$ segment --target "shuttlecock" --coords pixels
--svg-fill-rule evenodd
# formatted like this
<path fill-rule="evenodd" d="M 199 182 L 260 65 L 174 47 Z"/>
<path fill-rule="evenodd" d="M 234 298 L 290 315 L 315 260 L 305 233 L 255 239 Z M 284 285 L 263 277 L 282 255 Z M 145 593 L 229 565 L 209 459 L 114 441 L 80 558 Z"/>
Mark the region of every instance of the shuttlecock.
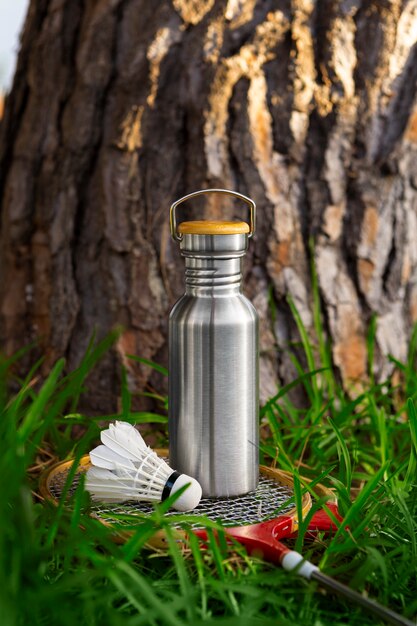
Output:
<path fill-rule="evenodd" d="M 147 445 L 137 430 L 130 423 L 117 421 L 101 433 L 101 444 L 90 452 L 90 459 L 93 466 L 88 470 L 86 478 L 86 488 L 91 494 L 93 500 L 108 502 L 121 502 L 129 500 L 144 501 L 163 501 L 182 487 L 188 484 L 187 488 L 176 500 L 173 504 L 174 508 L 180 511 L 188 511 L 194 509 L 201 499 L 202 489 L 199 483 L 192 477 L 175 471 Z"/>

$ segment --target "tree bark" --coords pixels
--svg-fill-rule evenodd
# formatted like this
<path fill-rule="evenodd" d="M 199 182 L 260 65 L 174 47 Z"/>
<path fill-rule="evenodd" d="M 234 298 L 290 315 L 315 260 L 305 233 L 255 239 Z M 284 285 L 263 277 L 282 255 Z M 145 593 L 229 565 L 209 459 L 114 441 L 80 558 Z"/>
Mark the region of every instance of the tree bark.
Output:
<path fill-rule="evenodd" d="M 377 314 L 375 375 L 383 378 L 389 371 L 388 353 L 404 360 L 411 328 L 417 317 L 417 99 L 417 0 L 179 0 L 151 2 L 144 0 L 32 0 L 23 33 L 16 74 L 0 128 L 0 187 L 1 209 L 0 258 L 0 339 L 7 354 L 36 339 L 47 358 L 44 367 L 63 354 L 71 368 L 77 365 L 95 328 L 99 336 L 119 322 L 125 329 L 114 351 L 100 364 L 91 383 L 90 409 L 110 410 L 117 400 L 120 361 L 129 368 L 131 388 L 143 389 L 150 379 L 151 369 L 134 365 L 125 356 L 131 353 L 165 363 L 168 310 L 183 291 L 183 263 L 169 233 L 168 212 L 171 201 L 192 190 L 209 187 L 233 188 L 255 199 L 258 206 L 257 231 L 246 262 L 245 288 L 261 315 L 261 396 L 263 400 L 294 375 L 287 347 L 299 337 L 285 297 L 291 295 L 309 332 L 313 330 L 311 264 L 315 263 L 326 332 L 331 340 L 334 365 L 346 387 L 367 377 L 366 333 L 371 316 Z M 182 216 L 229 218 L 241 216 L 243 208 L 214 195 L 183 210 Z"/>

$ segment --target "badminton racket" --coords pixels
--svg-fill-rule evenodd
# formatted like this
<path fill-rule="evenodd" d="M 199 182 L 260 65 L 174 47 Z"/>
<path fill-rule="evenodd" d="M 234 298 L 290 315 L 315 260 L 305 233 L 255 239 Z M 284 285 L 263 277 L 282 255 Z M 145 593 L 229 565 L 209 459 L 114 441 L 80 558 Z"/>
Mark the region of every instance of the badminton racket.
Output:
<path fill-rule="evenodd" d="M 249 554 L 255 555 L 295 573 L 309 580 L 315 580 L 324 588 L 357 604 L 395 626 L 415 626 L 412 622 L 393 611 L 368 598 L 320 571 L 318 567 L 308 561 L 299 553 L 287 547 L 281 540 L 296 536 L 300 517 L 305 518 L 312 505 L 311 495 L 307 492 L 302 495 L 301 506 L 294 506 L 294 484 L 291 474 L 272 468 L 261 466 L 259 485 L 255 492 L 232 498 L 202 499 L 193 513 L 193 518 L 200 515 L 222 524 L 226 536 L 242 544 Z M 89 515 L 108 526 L 116 525 L 123 528 L 123 515 L 129 519 L 125 526 L 131 525 L 135 515 L 139 521 L 154 511 L 153 505 L 145 502 L 106 503 L 92 502 Z M 58 504 L 74 461 L 65 461 L 57 464 L 44 473 L 40 482 L 40 492 L 43 497 Z M 313 515 L 308 526 L 308 532 L 329 531 L 335 530 L 336 526 L 327 512 L 340 521 L 340 516 L 335 502 L 327 502 L 326 511 L 320 510 Z M 67 492 L 67 498 L 73 494 L 82 475 L 92 466 L 87 454 L 80 461 Z M 149 547 L 160 548 L 167 544 L 163 531 L 159 531 L 148 541 Z M 191 530 L 202 540 L 208 540 L 204 524 L 191 523 Z M 175 519 L 180 513 L 172 510 L 166 513 L 174 528 L 181 529 Z M 319 495 L 328 497 L 332 492 L 317 484 L 314 489 Z M 115 540 L 120 542 L 126 539 L 128 531 L 115 534 Z M 159 456 L 166 456 L 167 450 L 158 450 Z"/>

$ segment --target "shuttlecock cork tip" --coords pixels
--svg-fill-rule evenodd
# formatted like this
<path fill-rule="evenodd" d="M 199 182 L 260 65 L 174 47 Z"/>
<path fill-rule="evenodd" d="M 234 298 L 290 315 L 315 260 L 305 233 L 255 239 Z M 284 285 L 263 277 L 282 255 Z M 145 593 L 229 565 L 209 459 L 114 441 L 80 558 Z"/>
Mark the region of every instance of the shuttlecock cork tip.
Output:
<path fill-rule="evenodd" d="M 183 512 L 190 511 L 196 508 L 201 500 L 202 492 L 202 487 L 195 479 L 185 474 L 180 474 L 173 484 L 170 495 L 172 495 L 177 492 L 186 485 L 188 485 L 184 492 L 176 499 L 172 506 L 177 510 Z"/>

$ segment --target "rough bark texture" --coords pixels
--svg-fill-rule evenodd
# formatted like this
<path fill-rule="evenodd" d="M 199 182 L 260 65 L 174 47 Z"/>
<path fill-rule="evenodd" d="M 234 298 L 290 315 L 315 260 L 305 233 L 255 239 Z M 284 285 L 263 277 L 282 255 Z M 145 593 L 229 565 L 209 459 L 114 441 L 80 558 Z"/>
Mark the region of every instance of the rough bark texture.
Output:
<path fill-rule="evenodd" d="M 346 385 L 367 375 L 366 332 L 371 314 L 377 313 L 377 375 L 389 372 L 388 352 L 403 360 L 411 327 L 417 318 L 417 100 L 417 0 L 275 0 L 70 0 L 32 0 L 24 29 L 15 79 L 0 128 L 1 268 L 1 342 L 8 353 L 37 338 L 47 355 L 46 368 L 57 356 L 66 355 L 70 368 L 77 364 L 95 327 L 101 335 L 118 322 L 126 328 L 114 352 L 105 359 L 92 380 L 91 408 L 107 410 L 116 402 L 120 360 L 129 366 L 132 387 L 143 388 L 151 376 L 148 367 L 135 369 L 125 356 L 129 352 L 166 363 L 167 314 L 183 288 L 183 263 L 169 235 L 168 209 L 174 198 L 203 187 L 230 187 L 253 197 L 258 205 L 258 229 L 246 263 L 245 289 L 261 313 L 261 398 L 275 391 L 275 383 L 293 377 L 287 346 L 298 337 L 285 297 L 290 293 L 307 328 L 313 328 L 310 265 L 314 254 L 326 329 L 332 341 L 334 363 Z M 239 216 L 244 209 L 215 196 L 192 205 L 193 215 L 230 218 Z M 270 296 L 276 303 L 277 315 L 269 314 Z"/>

